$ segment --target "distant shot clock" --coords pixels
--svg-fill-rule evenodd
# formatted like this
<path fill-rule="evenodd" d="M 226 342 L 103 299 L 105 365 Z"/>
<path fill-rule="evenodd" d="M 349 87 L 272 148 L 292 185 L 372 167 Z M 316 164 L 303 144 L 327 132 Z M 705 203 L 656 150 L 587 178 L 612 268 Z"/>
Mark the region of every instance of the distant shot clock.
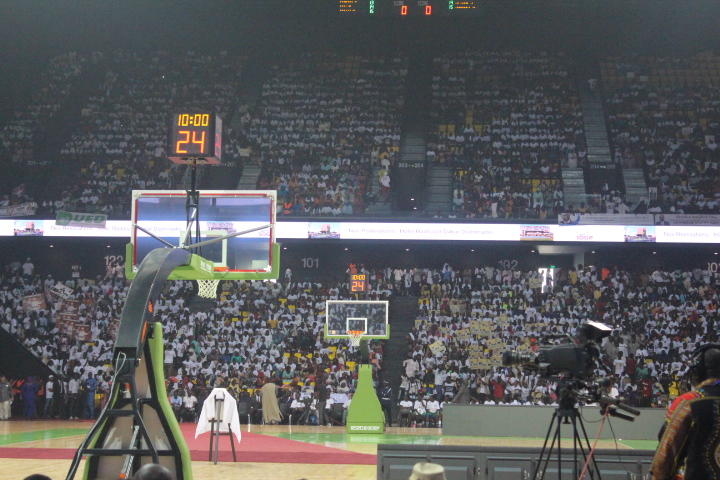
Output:
<path fill-rule="evenodd" d="M 362 293 L 367 292 L 368 286 L 368 279 L 366 274 L 350 274 L 350 278 L 349 280 L 351 293 Z"/>
<path fill-rule="evenodd" d="M 220 164 L 222 152 L 222 120 L 216 115 L 209 112 L 188 111 L 173 114 L 170 125 L 168 152 L 168 158 L 175 163 L 184 164 Z"/>

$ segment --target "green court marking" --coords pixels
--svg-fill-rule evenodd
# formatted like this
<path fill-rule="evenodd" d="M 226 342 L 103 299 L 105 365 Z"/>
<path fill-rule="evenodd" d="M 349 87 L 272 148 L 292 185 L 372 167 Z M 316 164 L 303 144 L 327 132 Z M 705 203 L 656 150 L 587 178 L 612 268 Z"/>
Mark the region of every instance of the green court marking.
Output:
<path fill-rule="evenodd" d="M 351 444 L 403 444 L 426 445 L 438 445 L 449 439 L 465 439 L 470 438 L 465 436 L 433 435 L 416 435 L 394 434 L 372 435 L 355 435 L 343 433 L 299 433 L 277 432 L 264 432 L 261 434 L 275 437 L 299 441 L 314 444 L 340 443 Z M 635 449 L 653 449 L 657 448 L 657 442 L 642 440 L 625 440 L 618 443 L 624 446 Z M 472 437 L 492 442 L 493 439 L 505 441 L 524 441 L 533 440 L 542 442 L 545 438 L 535 437 Z M 571 445 L 572 438 L 562 438 L 561 441 L 564 446 Z M 601 439 L 606 443 L 609 439 Z"/>
<path fill-rule="evenodd" d="M 617 442 L 621 445 L 624 445 L 633 449 L 649 450 L 653 450 L 657 449 L 659 442 L 654 440 L 623 440 Z"/>
<path fill-rule="evenodd" d="M 395 434 L 373 435 L 369 434 L 357 435 L 349 435 L 345 433 L 295 433 L 279 432 L 269 433 L 265 432 L 262 434 L 276 437 L 315 444 L 336 443 L 359 444 L 377 444 L 381 443 L 396 444 L 410 444 L 433 445 L 438 444 L 443 437 L 439 435 L 407 435 Z"/>
<path fill-rule="evenodd" d="M 60 428 L 56 429 L 20 432 L 14 433 L 0 436 L 0 446 L 40 440 L 47 440 L 86 434 L 88 430 L 87 428 Z"/>

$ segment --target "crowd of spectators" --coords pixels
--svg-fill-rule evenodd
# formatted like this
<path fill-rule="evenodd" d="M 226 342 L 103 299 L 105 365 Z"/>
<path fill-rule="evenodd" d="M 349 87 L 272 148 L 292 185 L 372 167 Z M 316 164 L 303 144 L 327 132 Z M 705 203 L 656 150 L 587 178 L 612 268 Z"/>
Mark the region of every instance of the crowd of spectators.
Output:
<path fill-rule="evenodd" d="M 598 344 L 599 352 L 598 368 L 591 374 L 612 379 L 608 394 L 636 406 L 660 406 L 678 394 L 687 366 L 688 355 L 697 345 L 717 340 L 720 276 L 705 270 L 640 272 L 620 269 L 600 269 L 592 267 L 556 271 L 544 278 L 536 272 L 480 266 L 455 270 L 447 264 L 442 270 L 417 268 L 395 273 L 397 288 L 420 296 L 416 324 L 407 338 L 408 356 L 404 364 L 399 400 L 406 402 L 404 408 L 422 408 L 427 401 L 523 405 L 557 405 L 556 382 L 520 367 L 502 367 L 499 353 L 508 347 L 529 353 L 537 350 L 547 334 L 576 334 L 578 325 L 587 320 L 602 322 L 615 328 L 611 335 Z"/>
<path fill-rule="evenodd" d="M 454 55 L 434 58 L 433 66 L 431 118 L 437 129 L 429 134 L 427 156 L 434 164 L 454 166 L 453 210 L 469 217 L 539 217 L 560 212 L 564 207 L 561 166 L 576 167 L 586 158 L 584 128 L 578 91 L 570 73 L 571 63 L 563 54 L 504 52 L 466 52 Z"/>
<path fill-rule="evenodd" d="M 162 51 L 143 53 L 118 50 L 108 54 L 102 65 L 104 75 L 82 109 L 78 129 L 59 152 L 63 162 L 76 166 L 82 172 L 74 183 L 66 187 L 59 198 L 47 198 L 40 204 L 41 212 L 52 213 L 59 209 L 83 212 L 102 213 L 124 217 L 128 217 L 130 206 L 128 200 L 132 189 L 153 189 L 180 188 L 180 181 L 185 170 L 167 160 L 166 151 L 168 119 L 171 114 L 183 110 L 211 110 L 227 121 L 237 106 L 241 92 L 241 79 L 245 58 L 222 52 L 216 55 L 206 55 L 191 51 L 180 54 L 173 54 Z M 224 153 L 227 161 L 237 161 L 239 157 L 236 135 L 228 134 Z M 226 134 L 233 130 L 226 127 Z"/>
<path fill-rule="evenodd" d="M 720 275 L 699 269 L 651 272 L 589 267 L 540 273 L 478 265 L 455 269 L 446 263 L 442 268 L 359 268 L 370 278 L 370 299 L 386 299 L 407 294 L 419 298 L 415 326 L 407 337 L 408 351 L 397 399 L 403 424 L 441 425 L 442 406 L 448 402 L 524 405 L 556 405 L 556 382 L 535 372 L 500 365 L 499 352 L 508 348 L 530 353 L 537 350 L 548 334 L 576 334 L 578 326 L 587 319 L 605 323 L 615 328 L 610 336 L 598 344 L 599 356 L 594 376 L 611 378 L 607 393 L 635 406 L 661 406 L 679 393 L 688 355 L 699 343 L 717 341 Z M 256 422 L 263 421 L 260 389 L 267 381 L 281 386 L 280 411 L 300 422 L 314 424 L 341 423 L 355 387 L 358 352 L 343 341 L 324 341 L 322 330 L 326 299 L 348 299 L 347 284 L 294 283 L 290 274 L 283 283 L 227 281 L 220 285 L 219 298 L 210 305 L 189 305 L 195 289 L 189 281 L 169 281 L 155 307 L 157 319 L 163 323 L 166 346 L 164 359 L 169 396 L 180 420 L 194 420 L 207 393 L 218 385 L 229 389 L 238 399 L 241 414 Z M 55 372 L 56 378 L 38 380 L 35 384 L 43 399 L 37 410 L 25 416 L 92 417 L 102 405 L 111 380 L 113 339 L 129 287 L 117 268 L 93 280 L 82 279 L 76 268 L 61 282 L 50 275 L 39 275 L 31 259 L 6 266 L 0 284 L 1 324 Z M 378 387 L 383 380 L 383 344 L 373 343 L 371 358 Z M 77 317 L 68 321 L 66 302 L 78 301 Z M 23 380 L 15 383 L 16 393 L 21 392 Z"/>
<path fill-rule="evenodd" d="M 687 57 L 646 57 L 634 55 L 609 58 L 601 66 L 611 140 L 617 162 L 625 168 L 642 168 L 648 185 L 657 192 L 646 204 L 634 209 L 636 213 L 664 213 L 715 214 L 719 212 L 720 189 L 718 179 L 718 143 L 720 132 L 720 58 L 710 53 Z"/>
<path fill-rule="evenodd" d="M 302 422 L 323 424 L 342 421 L 357 380 L 355 367 L 360 354 L 344 340 L 324 340 L 323 332 L 326 299 L 348 299 L 347 284 L 296 283 L 289 280 L 284 283 L 227 281 L 221 284 L 218 301 L 191 308 L 190 301 L 194 294 L 193 283 L 188 281 L 169 281 L 155 306 L 156 318 L 163 323 L 165 343 L 165 371 L 170 399 L 179 419 L 192 421 L 212 387 L 225 387 L 237 397 L 243 417 L 250 414 L 254 422 L 261 422 L 260 389 L 267 381 L 283 385 L 279 409 L 289 418 L 292 401 L 301 402 L 306 416 L 300 416 Z M 81 278 L 81 269 L 75 268 L 66 276 L 39 276 L 30 258 L 23 263 L 15 261 L 5 268 L 0 285 L 1 326 L 12 334 L 56 373 L 55 378 L 35 383 L 42 400 L 38 409 L 25 413 L 25 417 L 93 418 L 96 407 L 102 407 L 112 379 L 112 351 L 121 313 L 129 289 L 120 269 L 110 269 L 106 275 L 90 280 Z M 381 378 L 383 345 L 374 342 L 371 346 L 376 378 Z M 78 301 L 76 316 L 68 321 L 68 304 Z M 321 400 L 329 415 L 311 414 Z M 21 379 L 15 384 L 18 395 L 25 381 Z M 56 400 L 46 407 L 54 389 Z M 36 304 L 37 294 L 46 300 Z"/>
<path fill-rule="evenodd" d="M 373 186 L 382 182 L 384 194 L 382 200 L 387 200 L 389 185 L 389 167 L 395 160 L 399 151 L 408 59 L 398 56 L 382 56 L 366 57 L 323 54 L 308 54 L 274 67 L 263 88 L 261 104 L 251 111 L 247 135 L 260 159 L 262 171 L 258 181 L 258 189 L 277 189 L 280 215 L 330 216 L 362 215 L 368 205 L 380 200 L 373 194 Z M 374 175 L 373 166 L 379 167 Z"/>
<path fill-rule="evenodd" d="M 48 190 L 37 202 L 41 213 L 51 214 L 60 209 L 127 216 L 130 189 L 178 188 L 185 171 L 166 160 L 167 115 L 182 108 L 202 108 L 214 111 L 226 120 L 224 150 L 225 163 L 241 164 L 240 158 L 250 156 L 262 166 L 257 188 L 278 190 L 280 215 L 330 216 L 361 215 L 369 204 L 391 199 L 391 169 L 399 153 L 409 59 L 401 55 L 353 56 L 325 53 L 308 53 L 272 67 L 257 105 L 244 105 L 242 76 L 248 59 L 223 52 L 216 54 L 120 51 L 65 54 L 50 59 L 38 77 L 31 100 L 0 130 L 0 157 L 6 161 L 28 165 L 55 162 L 55 158 L 38 158 L 38 146 L 50 133 L 46 127 L 65 106 L 70 93 L 89 79 L 98 79 L 88 91 L 75 132 L 57 154 L 60 161 L 81 170 L 66 187 Z M 608 213 L 718 213 L 718 159 L 720 58 L 710 52 L 687 57 L 624 56 L 607 58 L 600 63 L 600 90 L 604 98 L 615 160 L 625 168 L 643 168 L 650 193 L 639 205 L 626 205 L 620 192 L 598 192 L 583 205 L 565 206 L 561 169 L 582 167 L 586 162 L 584 127 L 572 62 L 564 54 L 474 51 L 436 57 L 431 64 L 431 130 L 428 134 L 427 155 L 432 164 L 453 166 L 452 217 L 483 218 L 550 218 L 566 210 Z M 4 192 L 3 205 L 30 200 Z"/>
<path fill-rule="evenodd" d="M 77 78 L 88 64 L 94 65 L 103 59 L 102 53 L 98 52 L 87 54 L 72 52 L 51 58 L 37 80 L 37 88 L 26 109 L 16 111 L 12 119 L 0 132 L 0 157 L 5 161 L 9 160 L 16 163 L 39 162 L 51 159 L 40 159 L 35 157 L 37 141 L 43 137 L 47 124 L 63 105 L 64 101 L 72 89 L 77 87 Z"/>

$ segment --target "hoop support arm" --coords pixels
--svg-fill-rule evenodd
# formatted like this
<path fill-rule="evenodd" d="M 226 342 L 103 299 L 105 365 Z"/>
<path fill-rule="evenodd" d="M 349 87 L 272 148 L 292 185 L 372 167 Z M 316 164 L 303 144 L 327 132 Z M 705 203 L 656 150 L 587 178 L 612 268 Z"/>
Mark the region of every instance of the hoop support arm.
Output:
<path fill-rule="evenodd" d="M 113 354 L 113 363 L 122 352 L 128 357 L 125 365 L 129 366 L 141 358 L 147 331 L 146 324 L 154 322 L 154 304 L 171 273 L 179 266 L 186 266 L 190 264 L 191 254 L 188 250 L 174 248 L 159 248 L 150 252 L 142 262 L 129 291 L 122 314 Z"/>

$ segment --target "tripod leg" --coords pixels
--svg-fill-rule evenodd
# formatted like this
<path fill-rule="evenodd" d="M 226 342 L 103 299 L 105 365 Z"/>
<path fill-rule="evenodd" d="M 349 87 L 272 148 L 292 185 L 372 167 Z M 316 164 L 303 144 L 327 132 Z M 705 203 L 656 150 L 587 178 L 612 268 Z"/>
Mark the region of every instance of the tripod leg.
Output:
<path fill-rule="evenodd" d="M 588 453 L 589 454 L 592 450 L 586 430 L 582 418 L 578 416 L 578 422 L 582 430 Z M 592 460 L 593 467 L 597 475 L 597 480 L 601 480 L 601 475 L 599 467 L 594 456 L 590 459 Z M 589 469 L 591 479 L 595 478 L 593 474 L 593 468 Z M 582 441 L 580 441 L 581 451 L 582 449 L 584 453 L 584 447 L 583 449 Z"/>
<path fill-rule="evenodd" d="M 582 450 L 582 445 L 579 440 L 579 436 L 577 428 L 577 420 L 575 415 L 572 416 L 573 436 L 573 458 L 574 462 L 573 467 L 573 479 L 578 479 L 579 474 L 578 467 L 578 445 Z M 583 457 L 586 458 L 584 450 L 583 451 Z"/>
<path fill-rule="evenodd" d="M 552 418 L 538 461 L 536 468 L 533 474 L 533 480 L 540 480 L 544 479 L 550 458 L 551 458 L 553 449 L 558 436 L 560 419 L 557 416 L 557 411 L 555 411 Z M 556 433 L 553 436 L 550 447 L 547 451 L 547 456 L 545 456 L 546 448 L 555 422 L 558 422 Z M 543 457 L 545 461 L 543 466 Z"/>
<path fill-rule="evenodd" d="M 557 433 L 556 433 L 558 444 L 557 456 L 558 458 L 558 480 L 562 480 L 562 461 L 561 438 L 561 423 L 562 423 L 561 419 L 558 419 L 557 426 Z"/>

